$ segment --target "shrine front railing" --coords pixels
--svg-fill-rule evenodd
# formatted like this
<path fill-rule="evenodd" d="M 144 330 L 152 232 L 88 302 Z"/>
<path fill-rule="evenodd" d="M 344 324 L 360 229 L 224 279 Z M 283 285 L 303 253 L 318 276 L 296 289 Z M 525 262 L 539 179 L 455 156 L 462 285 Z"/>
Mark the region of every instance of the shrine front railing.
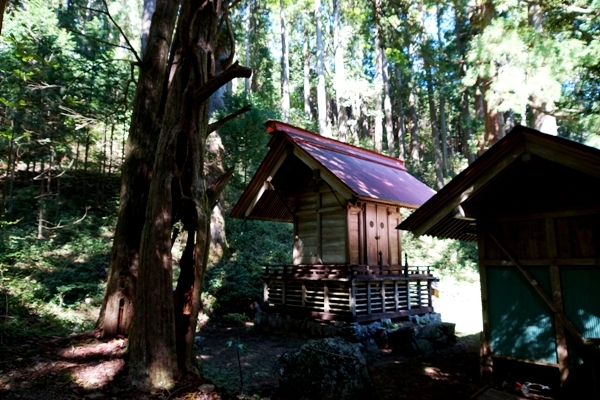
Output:
<path fill-rule="evenodd" d="M 355 321 L 368 321 L 384 318 L 391 318 L 433 312 L 431 283 L 437 279 L 432 275 L 430 267 L 405 266 L 380 266 L 332 264 L 328 265 L 266 265 L 263 277 L 265 284 L 264 298 L 273 311 L 304 315 L 317 319 Z"/>

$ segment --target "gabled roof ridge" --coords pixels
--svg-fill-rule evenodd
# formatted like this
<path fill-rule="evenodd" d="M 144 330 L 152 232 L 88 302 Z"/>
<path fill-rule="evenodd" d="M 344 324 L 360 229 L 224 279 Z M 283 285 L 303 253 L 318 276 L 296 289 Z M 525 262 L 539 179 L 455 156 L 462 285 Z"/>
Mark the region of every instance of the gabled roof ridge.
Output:
<path fill-rule="evenodd" d="M 402 171 L 406 171 L 406 168 L 400 163 L 393 165 L 380 161 L 376 159 L 369 158 L 364 156 L 340 149 L 327 146 L 321 143 L 308 140 L 301 138 L 292 138 L 292 141 L 297 142 L 303 142 L 313 146 L 322 148 L 337 153 L 347 155 L 367 161 L 388 167 L 397 169 Z"/>
<path fill-rule="evenodd" d="M 406 171 L 404 160 L 376 152 L 372 150 L 360 147 L 331 138 L 326 137 L 302 128 L 299 128 L 284 122 L 276 120 L 268 120 L 266 123 L 267 131 L 270 135 L 277 131 L 283 132 L 290 136 L 295 134 L 303 137 L 303 141 L 340 153 L 363 159 L 367 161 L 373 162 Z M 373 159 L 365 157 L 359 153 L 364 153 L 374 157 Z M 345 151 L 338 147 L 346 148 Z M 295 141 L 299 139 L 291 139 Z M 330 144 L 330 146 L 322 142 Z"/>
<path fill-rule="evenodd" d="M 442 218 L 447 214 L 440 216 L 444 207 L 460 203 L 459 196 L 482 176 L 495 168 L 501 168 L 495 172 L 500 175 L 510 163 L 506 156 L 513 156 L 529 152 L 545 159 L 556 162 L 566 167 L 573 168 L 575 163 L 580 164 L 593 165 L 588 162 L 590 157 L 600 157 L 600 150 L 567 138 L 547 134 L 531 128 L 520 125 L 516 125 L 513 129 L 441 189 L 418 210 L 412 214 L 399 225 L 399 229 L 412 230 L 437 217 Z M 558 159 L 539 151 L 540 146 L 548 148 L 560 149 L 562 156 Z M 500 167 L 499 163 L 506 158 L 507 162 Z"/>

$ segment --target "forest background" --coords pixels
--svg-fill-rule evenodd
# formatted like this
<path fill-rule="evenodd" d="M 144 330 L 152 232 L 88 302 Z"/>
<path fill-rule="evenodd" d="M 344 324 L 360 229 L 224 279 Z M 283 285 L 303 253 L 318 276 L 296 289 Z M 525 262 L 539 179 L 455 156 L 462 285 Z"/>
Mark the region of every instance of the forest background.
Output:
<path fill-rule="evenodd" d="M 600 3 L 592 1 L 405 1 L 358 0 L 264 1 L 236 1 L 230 15 L 237 60 L 255 71 L 250 79 L 234 81 L 210 99 L 213 121 L 250 103 L 252 109 L 210 135 L 207 147 L 207 168 L 222 172 L 234 166 L 234 175 L 213 212 L 210 263 L 203 296 L 205 313 L 243 312 L 262 290 L 261 273 L 263 264 L 291 261 L 292 229 L 288 224 L 234 220 L 227 216 L 268 150 L 264 122 L 270 118 L 280 119 L 334 138 L 404 159 L 410 172 L 436 190 L 440 188 L 518 123 L 600 147 Z M 0 223 L 0 338 L 37 334 L 61 334 L 92 329 L 97 318 L 105 286 L 118 207 L 120 178 L 137 74 L 134 54 L 139 54 L 150 0 L 77 0 L 57 1 L 25 0 L 0 2 L 4 9 L 0 42 L 0 161 L 2 204 Z M 464 281 L 476 286 L 476 249 L 473 244 L 418 238 L 403 232 L 403 248 L 411 265 L 433 265 L 437 274 L 451 282 Z M 175 243 L 174 258 L 180 257 L 184 242 Z"/>

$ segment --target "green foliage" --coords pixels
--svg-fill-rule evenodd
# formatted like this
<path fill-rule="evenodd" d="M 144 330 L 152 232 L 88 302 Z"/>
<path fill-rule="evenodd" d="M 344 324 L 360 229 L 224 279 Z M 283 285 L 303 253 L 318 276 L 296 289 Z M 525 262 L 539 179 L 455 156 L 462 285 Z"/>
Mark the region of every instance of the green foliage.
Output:
<path fill-rule="evenodd" d="M 447 239 L 439 239 L 426 236 L 415 238 L 412 232 L 402 231 L 402 249 L 408 260 L 409 265 L 428 266 L 432 266 L 434 275 L 438 277 L 451 276 L 458 281 L 467 281 L 471 282 L 478 279 L 478 261 L 477 244 L 473 242 L 464 242 Z M 403 218 L 406 218 L 409 214 L 404 214 Z"/>
<path fill-rule="evenodd" d="M 292 255 L 292 242 L 293 234 L 291 224 L 263 221 L 245 221 L 226 217 L 226 234 L 229 241 L 229 254 L 225 255 L 223 259 L 208 269 L 205 284 L 205 295 L 215 299 L 212 304 L 216 312 L 221 313 L 250 311 L 249 305 L 258 299 L 262 299 L 263 285 L 261 278 L 265 265 L 277 263 L 290 263 Z"/>
<path fill-rule="evenodd" d="M 62 334 L 90 329 L 97 315 L 97 308 L 101 303 L 110 255 L 111 233 L 115 220 L 115 213 L 104 214 L 100 211 L 88 211 L 87 216 L 76 225 L 72 222 L 81 219 L 81 206 L 74 205 L 63 210 L 61 215 L 64 226 L 54 231 L 45 239 L 37 239 L 37 227 L 26 218 L 15 221 L 2 221 L 0 233 L 0 336 L 9 337 L 35 334 Z M 116 210 L 113 202 L 109 210 Z M 24 211 L 17 207 L 17 212 Z"/>

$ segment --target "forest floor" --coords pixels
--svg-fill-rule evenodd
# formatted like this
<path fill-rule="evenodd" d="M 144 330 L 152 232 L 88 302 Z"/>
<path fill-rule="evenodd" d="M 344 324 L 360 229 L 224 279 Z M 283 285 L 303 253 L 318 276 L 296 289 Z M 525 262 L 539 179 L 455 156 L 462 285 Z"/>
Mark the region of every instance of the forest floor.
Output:
<path fill-rule="evenodd" d="M 66 337 L 38 337 L 0 344 L 0 398 L 11 399 L 213 399 L 258 398 L 277 399 L 277 383 L 272 370 L 274 363 L 283 352 L 297 349 L 305 342 L 306 338 L 255 333 L 232 322 L 220 320 L 206 325 L 201 332 L 199 351 L 207 381 L 189 378 L 180 380 L 174 390 L 148 394 L 132 392 L 124 383 L 123 372 L 126 339 L 104 341 L 80 336 Z M 478 334 L 460 337 L 456 345 L 428 356 L 402 357 L 384 349 L 368 355 L 369 371 L 381 400 L 394 399 L 465 399 L 478 390 Z M 235 347 L 236 342 L 242 344 L 241 360 L 244 396 L 240 395 L 238 359 Z"/>

